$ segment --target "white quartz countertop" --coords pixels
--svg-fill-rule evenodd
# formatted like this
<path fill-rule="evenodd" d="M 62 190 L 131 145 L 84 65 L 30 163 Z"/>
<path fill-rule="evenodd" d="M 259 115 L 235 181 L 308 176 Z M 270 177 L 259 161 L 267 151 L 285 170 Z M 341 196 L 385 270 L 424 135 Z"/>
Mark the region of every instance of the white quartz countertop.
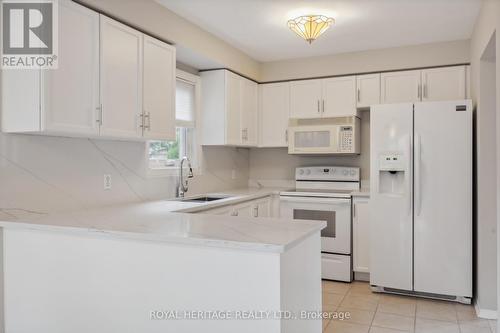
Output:
<path fill-rule="evenodd" d="M 278 195 L 282 191 L 288 190 L 291 188 L 269 188 L 244 188 L 240 189 L 209 193 L 208 196 L 227 196 L 227 198 L 209 202 L 197 203 L 173 200 L 168 204 L 172 207 L 171 211 L 180 212 L 187 212 L 191 213 L 198 212 L 228 205 L 236 204 L 242 202 L 254 200 L 272 195 Z M 188 194 L 185 198 L 189 198 Z"/>
<path fill-rule="evenodd" d="M 353 191 L 351 194 L 351 196 L 356 197 L 370 197 L 370 189 L 368 188 L 361 188 L 361 189 L 357 191 Z"/>
<path fill-rule="evenodd" d="M 176 213 L 172 211 L 193 211 L 245 201 L 279 193 L 280 189 L 245 189 L 234 191 L 225 191 L 224 195 L 234 195 L 232 199 L 225 199 L 212 203 L 203 204 L 174 201 L 155 201 L 114 206 L 71 212 L 46 214 L 32 213 L 1 215 L 0 227 L 50 231 L 95 234 L 101 237 L 119 238 L 170 243 L 270 252 L 283 252 L 326 226 L 326 222 L 312 221 L 293 221 L 284 219 L 239 217 L 198 214 Z M 220 202 L 226 200 L 225 204 Z"/>

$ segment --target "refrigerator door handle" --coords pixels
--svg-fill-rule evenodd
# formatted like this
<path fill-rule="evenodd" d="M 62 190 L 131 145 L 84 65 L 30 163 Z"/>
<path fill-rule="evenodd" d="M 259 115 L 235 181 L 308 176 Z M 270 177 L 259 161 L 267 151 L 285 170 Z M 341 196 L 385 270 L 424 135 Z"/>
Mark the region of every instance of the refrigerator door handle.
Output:
<path fill-rule="evenodd" d="M 411 170 L 413 150 L 412 143 L 413 145 L 412 138 L 411 134 L 408 138 L 408 159 L 409 163 L 407 179 L 407 185 L 408 205 L 408 215 L 412 215 L 412 193 Z"/>
<path fill-rule="evenodd" d="M 420 217 L 422 201 L 421 192 L 421 138 L 419 134 L 415 134 L 415 178 L 414 176 L 415 182 L 415 189 L 414 193 L 416 198 L 416 215 Z"/>

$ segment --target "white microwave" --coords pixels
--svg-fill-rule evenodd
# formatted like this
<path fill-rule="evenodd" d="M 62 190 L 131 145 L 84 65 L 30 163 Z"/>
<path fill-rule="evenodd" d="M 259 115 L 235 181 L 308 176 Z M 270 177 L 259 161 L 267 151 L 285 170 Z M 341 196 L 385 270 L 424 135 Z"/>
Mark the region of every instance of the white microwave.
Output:
<path fill-rule="evenodd" d="M 288 128 L 288 154 L 360 154 L 360 119 L 357 117 L 342 117 L 340 118 L 302 119 L 291 119 Z"/>

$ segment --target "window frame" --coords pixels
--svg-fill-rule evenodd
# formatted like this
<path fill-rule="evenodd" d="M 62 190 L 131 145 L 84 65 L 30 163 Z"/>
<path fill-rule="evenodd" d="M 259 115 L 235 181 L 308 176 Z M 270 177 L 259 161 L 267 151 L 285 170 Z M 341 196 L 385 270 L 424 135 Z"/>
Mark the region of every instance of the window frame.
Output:
<path fill-rule="evenodd" d="M 200 114 L 201 106 L 200 108 L 201 96 L 201 77 L 178 69 L 176 69 L 176 80 L 182 80 L 194 85 L 195 93 L 194 128 L 193 143 L 193 157 L 191 160 L 194 175 L 202 175 L 201 160 L 201 156 L 202 152 L 201 145 L 199 141 L 201 137 L 200 132 L 201 127 L 200 122 L 201 117 Z M 149 149 L 150 141 L 158 141 L 156 140 L 149 140 L 145 144 L 146 175 L 150 178 L 159 177 L 174 176 L 178 176 L 178 165 L 159 169 L 150 168 L 149 153 Z M 177 125 L 182 125 L 182 120 L 180 123 L 176 121 L 176 127 L 184 127 Z"/>

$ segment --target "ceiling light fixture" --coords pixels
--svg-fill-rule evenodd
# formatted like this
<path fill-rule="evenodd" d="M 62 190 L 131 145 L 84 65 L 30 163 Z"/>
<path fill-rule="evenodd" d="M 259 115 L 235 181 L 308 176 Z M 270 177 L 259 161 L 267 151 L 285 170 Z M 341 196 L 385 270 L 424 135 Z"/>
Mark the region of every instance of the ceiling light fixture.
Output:
<path fill-rule="evenodd" d="M 334 23 L 334 19 L 323 15 L 308 15 L 295 18 L 288 21 L 288 27 L 294 32 L 298 35 L 303 38 L 311 44 L 315 40 L 324 32 Z"/>

